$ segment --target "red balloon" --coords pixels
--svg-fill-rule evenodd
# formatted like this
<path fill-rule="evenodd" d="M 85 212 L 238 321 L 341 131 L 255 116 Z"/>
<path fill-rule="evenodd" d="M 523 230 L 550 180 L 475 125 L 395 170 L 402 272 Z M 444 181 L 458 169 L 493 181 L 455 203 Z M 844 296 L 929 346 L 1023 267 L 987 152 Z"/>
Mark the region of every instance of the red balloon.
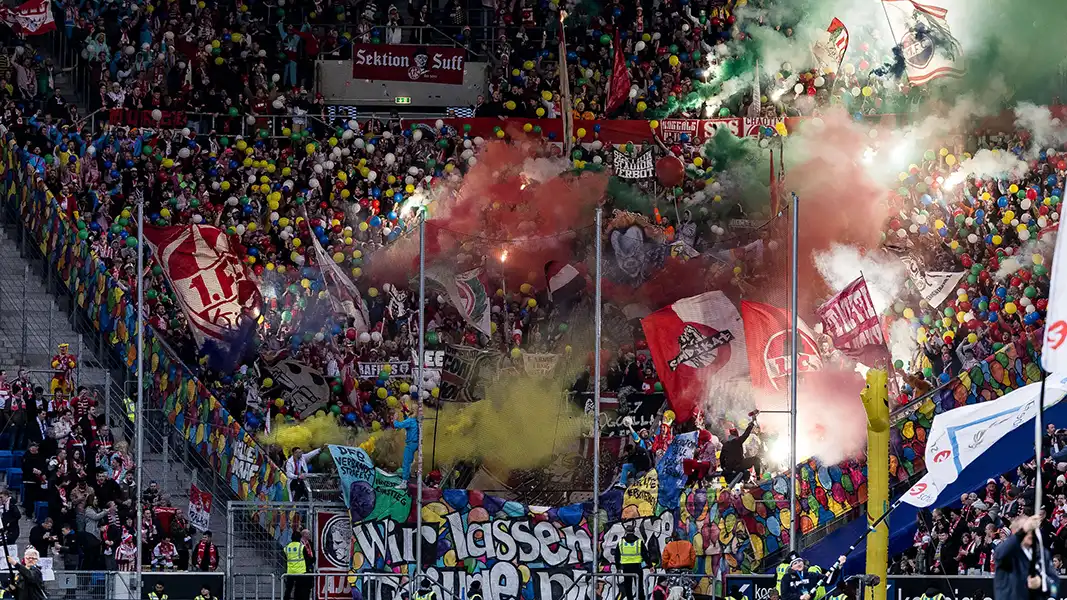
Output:
<path fill-rule="evenodd" d="M 656 164 L 656 173 L 659 181 L 663 186 L 673 187 L 681 183 L 684 177 L 684 166 L 680 160 L 674 156 L 666 156 L 658 160 Z"/>
<path fill-rule="evenodd" d="M 1034 201 L 1037 197 L 1037 192 L 1033 188 L 1029 188 L 1027 191 L 1026 196 L 1029 200 Z"/>
<path fill-rule="evenodd" d="M 1021 283 L 1021 279 L 1018 277 L 1013 277 L 1010 281 L 1010 285 L 1013 287 L 1019 287 Z"/>
<path fill-rule="evenodd" d="M 1032 275 L 1030 271 L 1026 270 L 1022 270 L 1019 272 L 1019 276 L 1023 281 L 1028 282 L 1031 280 Z"/>
<path fill-rule="evenodd" d="M 1042 311 L 1046 310 L 1048 302 L 1047 299 L 1040 299 L 1035 302 L 1037 309 Z"/>

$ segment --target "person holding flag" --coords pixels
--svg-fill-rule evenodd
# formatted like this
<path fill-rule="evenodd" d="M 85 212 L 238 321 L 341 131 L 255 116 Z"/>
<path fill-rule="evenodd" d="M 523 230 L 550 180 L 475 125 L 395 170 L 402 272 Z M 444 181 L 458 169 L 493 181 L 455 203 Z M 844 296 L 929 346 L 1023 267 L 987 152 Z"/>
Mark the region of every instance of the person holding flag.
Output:
<path fill-rule="evenodd" d="M 1019 517 L 1011 525 L 1012 534 L 997 546 L 994 552 L 995 567 L 994 580 L 994 597 L 998 600 L 1023 600 L 1028 598 L 1034 600 L 1058 597 L 1059 578 L 1051 560 L 1051 554 L 1045 545 L 1039 543 L 1040 529 L 1042 518 L 1038 515 Z"/>
<path fill-rule="evenodd" d="M 828 589 L 836 586 L 841 574 L 841 570 L 846 560 L 846 556 L 840 556 L 837 562 L 824 574 L 821 569 L 816 566 L 808 566 L 807 561 L 800 556 L 796 556 L 790 561 L 789 570 L 783 577 L 780 583 L 780 592 L 782 600 L 818 600 L 826 595 Z"/>

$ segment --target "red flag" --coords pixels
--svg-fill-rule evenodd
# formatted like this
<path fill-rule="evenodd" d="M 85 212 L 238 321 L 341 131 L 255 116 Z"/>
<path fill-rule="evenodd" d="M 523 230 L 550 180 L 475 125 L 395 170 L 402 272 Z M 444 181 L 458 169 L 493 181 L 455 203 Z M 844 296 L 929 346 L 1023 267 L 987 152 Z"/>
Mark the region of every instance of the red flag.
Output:
<path fill-rule="evenodd" d="M 16 32 L 25 35 L 39 35 L 54 31 L 56 27 L 51 9 L 51 0 L 30 0 L 12 9 L 5 7 L 0 7 L 0 19 Z"/>
<path fill-rule="evenodd" d="M 770 179 L 769 183 L 770 191 L 770 205 L 772 217 L 777 215 L 779 210 L 780 201 L 778 181 L 777 181 L 775 176 L 774 155 L 773 149 L 770 150 Z"/>
<path fill-rule="evenodd" d="M 616 29 L 614 41 L 614 64 L 608 90 L 608 95 L 605 112 L 609 115 L 625 103 L 628 98 L 631 81 L 630 75 L 627 68 L 619 33 L 618 29 Z"/>
<path fill-rule="evenodd" d="M 216 227 L 204 225 L 160 227 L 145 226 L 144 235 L 176 294 L 189 322 L 194 336 L 202 346 L 207 339 L 222 341 L 239 328 L 242 314 L 249 312 L 256 316 L 262 302 L 258 287 L 247 275 L 243 265 L 231 248 L 228 236 Z"/>
<path fill-rule="evenodd" d="M 889 358 L 885 335 L 865 282 L 862 276 L 851 283 L 821 306 L 816 311 L 822 321 L 825 331 L 833 340 L 834 346 L 847 355 L 869 366 L 885 365 Z"/>
<path fill-rule="evenodd" d="M 707 397 L 710 380 L 714 378 L 726 379 L 744 376 L 748 370 L 742 321 L 735 306 L 721 291 L 714 291 L 680 300 L 642 319 L 642 325 L 659 379 L 663 382 L 671 408 L 679 422 L 688 421 Z"/>
<path fill-rule="evenodd" d="M 782 390 L 787 387 L 791 369 L 791 313 L 773 306 L 756 302 L 742 301 L 741 306 L 751 377 L 753 386 Z M 804 321 L 800 318 L 798 339 L 800 346 L 798 357 L 798 371 L 803 373 L 821 369 L 822 365 L 814 335 Z"/>

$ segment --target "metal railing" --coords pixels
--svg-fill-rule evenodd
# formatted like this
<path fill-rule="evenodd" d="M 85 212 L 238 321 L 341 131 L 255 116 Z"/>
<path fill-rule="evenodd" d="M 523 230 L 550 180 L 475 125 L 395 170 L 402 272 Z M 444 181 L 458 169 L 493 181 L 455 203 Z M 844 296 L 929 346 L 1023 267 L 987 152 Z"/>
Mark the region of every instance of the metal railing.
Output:
<path fill-rule="evenodd" d="M 284 571 L 285 563 L 282 547 L 291 540 L 294 533 L 298 534 L 305 529 L 309 531 L 313 547 L 319 547 L 317 518 L 321 511 L 347 517 L 347 508 L 342 503 L 317 501 L 313 499 L 306 502 L 263 502 L 231 501 L 226 504 L 226 535 L 229 542 L 225 548 L 224 562 L 226 571 L 230 573 L 248 572 L 251 565 L 273 567 L 276 572 Z"/>
<path fill-rule="evenodd" d="M 49 599 L 66 598 L 81 600 L 104 600 L 131 599 L 147 597 L 147 592 L 154 590 L 157 582 L 162 584 L 164 591 L 171 600 L 193 600 L 200 595 L 202 587 L 208 587 L 213 597 L 224 598 L 226 591 L 226 579 L 224 573 L 184 572 L 147 572 L 142 573 L 145 589 L 145 595 L 139 594 L 136 589 L 136 573 L 132 571 L 111 571 L 55 570 L 53 579 L 46 581 L 44 587 Z"/>

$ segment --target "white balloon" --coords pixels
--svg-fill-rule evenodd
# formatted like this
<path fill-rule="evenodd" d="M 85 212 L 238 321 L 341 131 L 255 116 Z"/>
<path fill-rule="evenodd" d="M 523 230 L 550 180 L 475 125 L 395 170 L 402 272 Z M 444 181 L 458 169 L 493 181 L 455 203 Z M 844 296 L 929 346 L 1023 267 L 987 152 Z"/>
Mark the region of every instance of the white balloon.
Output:
<path fill-rule="evenodd" d="M 390 152 L 385 155 L 385 164 L 388 165 L 393 165 L 396 161 L 396 155 Z"/>
<path fill-rule="evenodd" d="M 154 109 L 151 113 L 151 115 L 152 119 L 158 122 L 162 119 L 162 114 L 161 110 L 157 109 Z"/>
<path fill-rule="evenodd" d="M 321 174 L 323 173 L 323 169 L 322 165 L 318 164 L 317 164 L 315 165 L 314 165 L 313 169 L 316 174 Z"/>
<path fill-rule="evenodd" d="M 320 184 L 318 179 L 313 177 L 309 181 L 309 187 L 313 189 L 317 189 L 318 188 Z"/>
<path fill-rule="evenodd" d="M 632 99 L 636 98 L 638 94 L 638 90 L 634 88 L 631 88 L 628 93 L 629 98 Z"/>
<path fill-rule="evenodd" d="M 408 173 L 412 175 L 417 175 L 419 171 L 418 167 L 412 166 L 408 168 Z"/>
<path fill-rule="evenodd" d="M 377 179 L 377 175 L 376 171 L 370 171 L 367 175 L 367 180 L 371 182 L 375 181 Z"/>
<path fill-rule="evenodd" d="M 365 141 L 361 138 L 357 138 L 353 143 L 354 146 L 358 149 L 363 149 L 365 146 Z"/>
<path fill-rule="evenodd" d="M 283 100 L 279 99 L 275 99 L 272 103 L 273 108 L 277 110 L 281 110 L 284 109 L 284 104 Z"/>
<path fill-rule="evenodd" d="M 480 146 L 484 144 L 486 142 L 485 141 L 482 137 L 478 136 L 474 138 L 474 143 L 476 146 Z"/>
<path fill-rule="evenodd" d="M 87 147 L 87 153 L 90 155 L 95 155 L 96 151 L 95 147 L 91 145 Z"/>
<path fill-rule="evenodd" d="M 358 130 L 359 126 L 358 125 L 358 121 L 354 119 L 349 119 L 351 120 L 347 121 L 347 125 L 348 129 L 353 130 Z"/>
<path fill-rule="evenodd" d="M 463 147 L 466 148 L 471 148 L 473 144 L 471 140 L 466 138 L 463 142 Z"/>
<path fill-rule="evenodd" d="M 275 222 L 279 220 L 280 216 L 278 212 L 276 211 L 272 211 L 269 218 L 271 222 Z"/>
<path fill-rule="evenodd" d="M 382 338 L 381 332 L 375 331 L 371 333 L 371 337 L 372 341 L 376 342 L 380 342 Z"/>
<path fill-rule="evenodd" d="M 373 154 L 375 151 L 376 147 L 375 145 L 371 143 L 366 145 L 366 150 L 368 154 Z"/>
<path fill-rule="evenodd" d="M 439 119 L 435 121 L 435 128 L 439 130 L 443 128 L 444 124 L 443 120 Z"/>
<path fill-rule="evenodd" d="M 381 136 L 385 139 L 390 139 L 393 137 L 391 132 L 389 131 L 384 131 Z"/>
<path fill-rule="evenodd" d="M 211 182 L 211 187 L 213 191 L 216 191 L 220 189 L 220 183 L 216 181 Z M 92 147 L 89 148 L 92 149 Z"/>
<path fill-rule="evenodd" d="M 1024 229 L 1024 230 L 1020 231 L 1018 234 L 1020 240 L 1025 241 L 1029 239 L 1030 237 L 1030 233 L 1029 231 Z"/>
<path fill-rule="evenodd" d="M 825 78 L 821 76 L 817 76 L 814 81 L 814 85 L 818 88 L 822 88 L 825 84 Z"/>
<path fill-rule="evenodd" d="M 198 214 L 194 214 L 192 218 L 193 222 L 198 224 L 202 222 L 204 220 L 203 219 L 202 215 Z"/>
<path fill-rule="evenodd" d="M 276 73 L 271 76 L 271 79 L 273 83 L 277 83 L 279 82 L 281 78 L 279 74 Z"/>
<path fill-rule="evenodd" d="M 250 125 L 254 125 L 256 123 L 256 119 L 254 115 L 248 115 L 246 118 L 246 123 Z"/>
<path fill-rule="evenodd" d="M 423 134 L 422 130 L 417 129 L 412 132 L 412 137 L 415 142 L 422 140 Z"/>
<path fill-rule="evenodd" d="M 188 127 L 186 127 L 181 130 L 181 134 L 183 137 L 187 137 L 190 135 L 191 131 Z"/>
<path fill-rule="evenodd" d="M 473 166 L 478 163 L 476 157 L 473 157 L 473 156 L 466 160 L 469 166 Z"/>
<path fill-rule="evenodd" d="M 638 41 L 635 45 L 635 51 L 638 52 L 642 51 L 646 48 L 646 43 L 642 40 Z"/>
<path fill-rule="evenodd" d="M 185 159 L 189 157 L 190 156 L 190 152 L 189 148 L 181 148 L 178 153 L 178 154 L 181 159 Z"/>
<path fill-rule="evenodd" d="M 594 155 L 593 160 L 594 164 L 601 164 L 603 161 L 602 157 L 599 155 Z"/>
<path fill-rule="evenodd" d="M 347 140 L 351 140 L 354 136 L 354 134 L 352 130 L 345 130 L 342 135 L 342 139 Z"/>
<path fill-rule="evenodd" d="M 1029 199 L 1023 199 L 1020 204 L 1020 206 L 1023 210 L 1027 210 L 1031 207 L 1032 203 Z"/>
<path fill-rule="evenodd" d="M 794 87 L 794 91 L 796 94 L 800 94 L 804 92 L 804 85 L 800 83 L 797 83 Z"/>
<path fill-rule="evenodd" d="M 967 239 L 969 243 L 973 244 L 978 242 L 978 238 L 979 239 L 977 235 L 973 233 L 969 234 Z"/>
<path fill-rule="evenodd" d="M 246 227 L 244 224 L 240 224 L 236 226 L 235 230 L 238 236 L 242 236 L 246 231 Z"/>

